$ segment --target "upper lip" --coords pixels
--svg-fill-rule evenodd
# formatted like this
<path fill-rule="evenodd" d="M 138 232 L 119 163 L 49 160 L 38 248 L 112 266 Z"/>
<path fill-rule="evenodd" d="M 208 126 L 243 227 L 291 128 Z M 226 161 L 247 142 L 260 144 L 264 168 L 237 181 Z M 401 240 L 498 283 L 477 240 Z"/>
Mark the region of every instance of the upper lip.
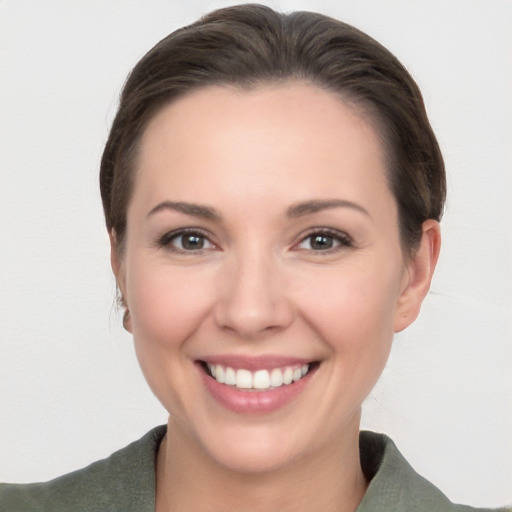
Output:
<path fill-rule="evenodd" d="M 266 369 L 270 370 L 276 368 L 281 368 L 291 366 L 300 366 L 314 362 L 314 360 L 310 359 L 278 355 L 244 356 L 228 354 L 224 355 L 211 355 L 197 360 L 209 364 L 218 364 L 226 367 L 230 367 L 236 369 L 244 369 L 254 371 L 262 369 Z"/>

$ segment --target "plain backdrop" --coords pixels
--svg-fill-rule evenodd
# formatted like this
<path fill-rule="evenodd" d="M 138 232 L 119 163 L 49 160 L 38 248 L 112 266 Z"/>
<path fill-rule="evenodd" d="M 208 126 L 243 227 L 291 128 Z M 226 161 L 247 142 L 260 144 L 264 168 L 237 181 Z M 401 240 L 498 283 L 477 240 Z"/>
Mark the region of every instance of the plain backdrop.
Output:
<path fill-rule="evenodd" d="M 149 391 L 136 362 L 130 337 L 123 330 L 114 302 L 115 284 L 110 272 L 108 239 L 103 224 L 97 180 L 100 155 L 116 108 L 117 97 L 128 71 L 149 48 L 174 29 L 215 8 L 234 3 L 225 1 L 89 0 L 0 0 L 0 481 L 46 480 L 104 457 L 166 420 L 166 413 Z M 430 117 L 444 153 L 448 174 L 449 198 L 443 224 L 443 247 L 437 275 L 417 323 L 396 339 L 387 369 L 365 404 L 363 427 L 388 433 L 415 468 L 442 489 L 452 500 L 477 505 L 512 503 L 512 79 L 512 2 L 504 0 L 304 1 L 266 1 L 278 10 L 318 10 L 358 26 L 387 46 L 407 66 L 422 88 Z"/>

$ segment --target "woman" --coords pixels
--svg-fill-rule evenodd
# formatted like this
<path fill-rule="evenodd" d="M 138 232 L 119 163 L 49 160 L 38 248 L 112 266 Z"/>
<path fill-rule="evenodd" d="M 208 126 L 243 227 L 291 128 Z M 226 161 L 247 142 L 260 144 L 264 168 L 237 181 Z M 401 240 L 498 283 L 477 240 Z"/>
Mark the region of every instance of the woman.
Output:
<path fill-rule="evenodd" d="M 141 441 L 84 470 L 49 483 L 2 489 L 3 503 L 16 509 L 73 510 L 277 510 L 460 510 L 410 468 L 388 437 L 359 432 L 360 406 L 384 368 L 393 336 L 413 322 L 428 290 L 440 248 L 439 226 L 445 191 L 443 162 L 416 85 L 394 57 L 367 36 L 344 24 L 315 14 L 279 15 L 264 7 L 246 6 L 218 11 L 166 38 L 142 59 L 128 79 L 102 160 L 101 179 L 102 198 L 112 247 L 112 265 L 118 284 L 126 329 L 133 334 L 138 358 L 149 385 L 170 414 L 167 429 L 155 429 Z"/>

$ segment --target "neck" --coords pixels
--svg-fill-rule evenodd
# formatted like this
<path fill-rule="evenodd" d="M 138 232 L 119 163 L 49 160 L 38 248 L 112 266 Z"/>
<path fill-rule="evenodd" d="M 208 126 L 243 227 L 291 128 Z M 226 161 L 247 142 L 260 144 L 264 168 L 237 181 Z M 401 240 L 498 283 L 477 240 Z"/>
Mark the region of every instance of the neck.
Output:
<path fill-rule="evenodd" d="M 361 469 L 359 457 L 358 431 L 342 436 L 337 446 L 328 446 L 324 451 L 292 462 L 283 468 L 258 473 L 233 471 L 211 459 L 170 420 L 167 434 L 160 447 L 157 460 L 156 512 L 182 512 L 193 510 L 199 512 L 223 512 L 228 509 L 244 512 L 266 512 L 273 509 L 282 512 L 296 512 L 316 510 L 343 512 L 352 512 L 356 509 L 368 486 Z"/>

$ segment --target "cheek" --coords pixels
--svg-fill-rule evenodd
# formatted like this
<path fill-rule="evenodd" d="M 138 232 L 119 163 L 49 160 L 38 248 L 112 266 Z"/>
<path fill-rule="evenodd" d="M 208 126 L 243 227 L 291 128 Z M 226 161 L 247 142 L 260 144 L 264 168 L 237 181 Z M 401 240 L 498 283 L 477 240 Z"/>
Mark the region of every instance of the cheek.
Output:
<path fill-rule="evenodd" d="M 140 262 L 137 266 L 133 265 L 127 275 L 127 288 L 135 349 L 140 366 L 150 388 L 166 409 L 178 416 L 194 401 L 186 398 L 194 393 L 190 386 L 183 388 L 182 382 L 190 382 L 191 359 L 187 342 L 199 327 L 211 308 L 211 293 L 208 289 L 209 280 L 196 269 L 193 274 L 187 269 L 171 267 L 167 265 L 158 265 L 153 262 Z"/>
<path fill-rule="evenodd" d="M 307 292 L 301 294 L 301 302 L 300 309 L 310 325 L 314 327 L 334 352 L 386 352 L 394 331 L 394 313 L 399 291 L 399 274 L 398 269 L 386 272 L 375 272 L 374 267 L 359 267 L 334 269 L 321 275 L 317 273 L 304 281 L 303 287 Z"/>
<path fill-rule="evenodd" d="M 327 377 L 326 394 L 317 396 L 319 403 L 325 400 L 325 396 L 330 396 L 331 400 L 327 401 L 332 422 L 333 434 L 352 414 L 356 414 L 364 401 L 375 385 L 383 370 L 390 352 L 394 331 L 394 308 L 399 288 L 398 272 L 394 271 L 388 273 L 369 271 L 368 267 L 350 266 L 308 276 L 304 276 L 303 289 L 298 307 L 308 326 L 330 353 L 325 360 L 324 373 Z"/>
<path fill-rule="evenodd" d="M 127 281 L 134 336 L 136 342 L 151 345 L 161 345 L 167 347 L 178 346 L 190 336 L 208 313 L 211 307 L 212 293 L 208 288 L 211 281 L 201 271 L 142 262 L 132 268 Z"/>

